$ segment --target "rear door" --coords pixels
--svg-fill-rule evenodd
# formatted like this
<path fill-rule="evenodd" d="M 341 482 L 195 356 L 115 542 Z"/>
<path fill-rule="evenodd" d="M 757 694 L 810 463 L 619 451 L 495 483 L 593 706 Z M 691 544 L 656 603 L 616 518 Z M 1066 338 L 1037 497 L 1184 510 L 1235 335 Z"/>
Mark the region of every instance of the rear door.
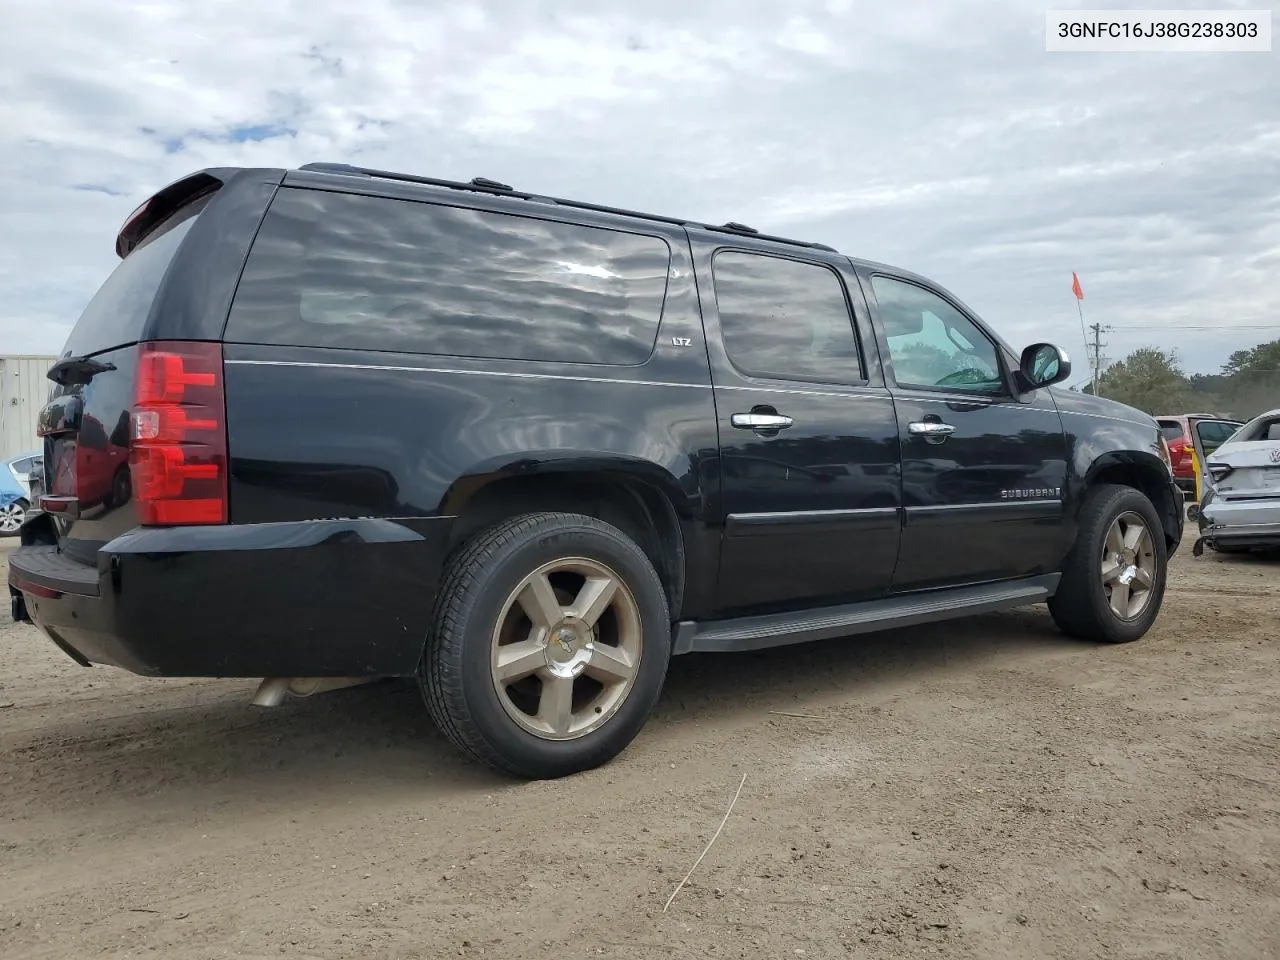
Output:
<path fill-rule="evenodd" d="M 1223 444 L 1238 431 L 1242 424 L 1237 421 L 1201 419 L 1193 421 L 1196 446 L 1202 462 L 1206 460 Z"/>
<path fill-rule="evenodd" d="M 865 272 L 864 288 L 868 289 L 896 412 L 902 459 L 904 526 L 893 590 L 899 592 L 1018 578 L 1057 570 L 1063 549 L 1066 443 L 1058 410 L 1048 389 L 1019 397 L 1011 391 L 1008 354 L 957 302 L 918 279 L 879 270 Z"/>
<path fill-rule="evenodd" d="M 873 340 L 858 335 L 868 329 L 865 306 L 848 263 L 807 251 L 794 255 L 709 243 L 695 245 L 695 259 L 714 384 L 719 436 L 721 502 L 715 512 L 724 526 L 716 606 L 721 613 L 820 605 L 883 595 L 891 580 L 899 541 L 899 465 L 893 401 L 881 382 Z"/>

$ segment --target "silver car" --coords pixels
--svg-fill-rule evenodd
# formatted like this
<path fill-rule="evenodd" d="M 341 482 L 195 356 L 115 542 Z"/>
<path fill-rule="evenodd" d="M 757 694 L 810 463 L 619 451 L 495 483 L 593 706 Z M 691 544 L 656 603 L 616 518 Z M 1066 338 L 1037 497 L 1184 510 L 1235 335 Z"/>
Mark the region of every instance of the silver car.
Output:
<path fill-rule="evenodd" d="M 1198 520 L 1201 536 L 1206 544 L 1219 552 L 1243 552 L 1255 547 L 1280 547 L 1280 409 L 1273 409 L 1245 423 L 1210 455 L 1205 467 L 1209 477 L 1209 488 L 1204 495 Z"/>
<path fill-rule="evenodd" d="M 41 454 L 33 452 L 10 457 L 0 460 L 0 470 L 5 471 L 0 477 L 0 494 L 5 494 L 0 501 L 5 504 L 0 508 L 0 536 L 13 536 L 19 531 L 27 512 L 35 501 L 30 483 L 30 476 L 41 468 Z"/>

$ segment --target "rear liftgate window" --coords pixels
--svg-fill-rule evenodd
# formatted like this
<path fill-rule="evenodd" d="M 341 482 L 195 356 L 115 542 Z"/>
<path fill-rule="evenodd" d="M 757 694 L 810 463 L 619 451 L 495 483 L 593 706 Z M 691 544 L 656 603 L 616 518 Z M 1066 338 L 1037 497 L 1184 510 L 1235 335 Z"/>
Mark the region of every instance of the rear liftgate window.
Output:
<path fill-rule="evenodd" d="M 653 351 L 667 285 L 670 251 L 665 241 L 657 237 L 405 200 L 295 189 L 281 190 L 266 218 L 247 263 L 228 324 L 226 340 L 234 342 L 324 347 L 482 358 L 630 365 L 644 363 Z"/>
<path fill-rule="evenodd" d="M 84 356 L 140 340 L 160 285 L 179 248 L 205 204 L 199 203 L 188 207 L 119 263 L 83 311 L 64 348 L 63 355 Z"/>

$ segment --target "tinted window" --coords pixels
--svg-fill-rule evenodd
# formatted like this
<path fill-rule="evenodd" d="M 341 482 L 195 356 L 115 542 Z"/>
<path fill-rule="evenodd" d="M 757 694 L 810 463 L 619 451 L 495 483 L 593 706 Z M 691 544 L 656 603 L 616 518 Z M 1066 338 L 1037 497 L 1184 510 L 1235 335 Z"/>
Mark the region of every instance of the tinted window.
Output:
<path fill-rule="evenodd" d="M 1166 440 L 1170 442 L 1183 439 L 1183 430 L 1180 424 L 1175 421 L 1163 421 L 1158 421 L 1162 432 Z"/>
<path fill-rule="evenodd" d="M 149 312 L 167 270 L 183 240 L 196 220 L 193 209 L 184 218 L 133 251 L 118 264 L 84 310 L 69 337 L 63 351 L 73 356 L 81 356 L 135 342 L 142 337 Z"/>
<path fill-rule="evenodd" d="M 11 469 L 18 475 L 24 477 L 30 472 L 35 461 L 30 458 L 16 460 L 11 462 Z"/>
<path fill-rule="evenodd" d="M 821 265 L 740 252 L 717 253 L 713 263 L 714 286 L 725 348 L 735 366 L 747 373 L 764 377 L 810 381 L 856 383 L 863 379 L 843 284 L 833 271 Z"/>
<path fill-rule="evenodd" d="M 1239 429 L 1239 424 L 1229 422 L 1209 421 L 1205 421 L 1196 423 L 1196 428 L 1199 439 L 1207 454 L 1222 444 Z"/>
<path fill-rule="evenodd" d="M 401 200 L 301 190 L 282 190 L 268 213 L 246 265 L 228 325 L 227 339 L 233 341 L 495 358 L 623 364 L 643 363 L 652 353 L 665 294 L 670 253 L 663 239 L 609 230 Z"/>
<path fill-rule="evenodd" d="M 894 376 L 898 384 L 992 394 L 1003 393 L 1005 388 L 995 346 L 975 324 L 943 298 L 916 285 L 892 278 L 877 276 L 872 279 L 880 317 L 885 328 Z"/>

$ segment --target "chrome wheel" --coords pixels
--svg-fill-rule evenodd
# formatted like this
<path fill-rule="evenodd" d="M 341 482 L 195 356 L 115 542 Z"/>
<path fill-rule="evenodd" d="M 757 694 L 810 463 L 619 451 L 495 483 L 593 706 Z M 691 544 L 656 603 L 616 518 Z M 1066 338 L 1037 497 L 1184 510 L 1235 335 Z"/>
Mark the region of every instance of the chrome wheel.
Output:
<path fill-rule="evenodd" d="M 1112 612 L 1122 620 L 1132 620 L 1142 615 L 1152 598 L 1156 582 L 1157 564 L 1154 544 L 1150 530 L 1141 516 L 1133 512 L 1126 512 L 1119 515 L 1110 525 L 1104 542 L 1101 566 L 1101 581 Z"/>
<path fill-rule="evenodd" d="M 11 535 L 18 532 L 25 518 L 25 509 L 21 501 L 15 501 L 0 509 L 0 534 Z"/>
<path fill-rule="evenodd" d="M 635 597 L 616 573 L 597 561 L 573 558 L 546 563 L 520 582 L 504 604 L 492 637 L 491 675 L 505 713 L 523 729 L 545 740 L 569 740 L 584 736 L 603 725 L 620 708 L 634 686 L 642 655 L 642 621 Z"/>

